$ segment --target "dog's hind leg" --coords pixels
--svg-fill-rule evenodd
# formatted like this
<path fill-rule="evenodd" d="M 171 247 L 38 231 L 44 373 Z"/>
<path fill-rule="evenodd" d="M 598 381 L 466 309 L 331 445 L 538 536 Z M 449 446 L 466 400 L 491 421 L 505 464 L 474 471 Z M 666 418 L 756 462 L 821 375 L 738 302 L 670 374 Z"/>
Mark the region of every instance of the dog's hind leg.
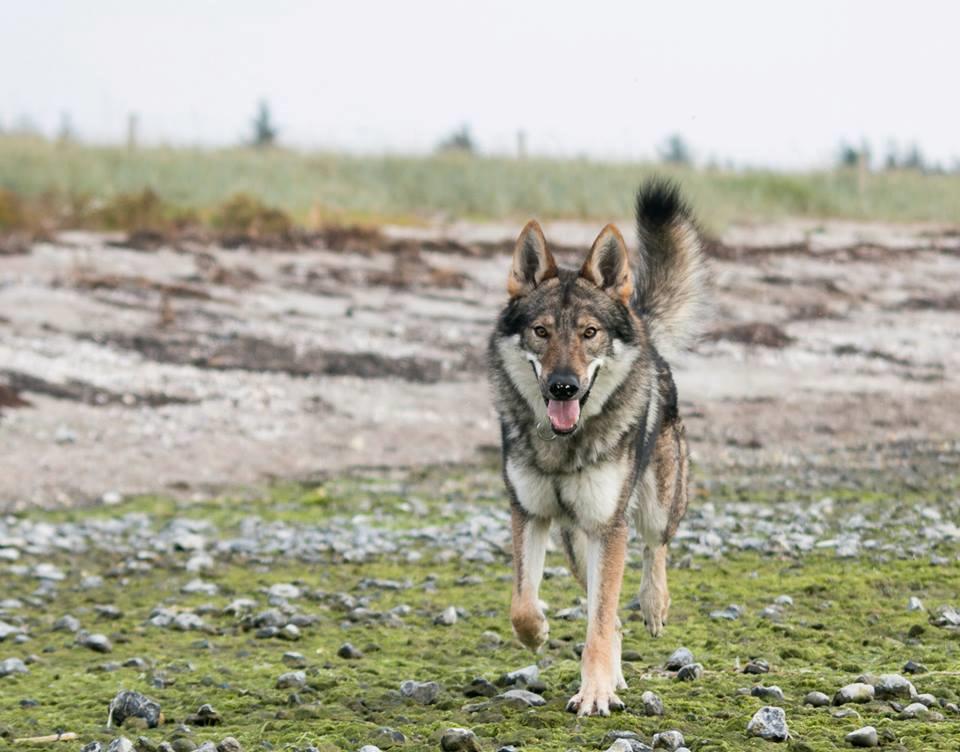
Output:
<path fill-rule="evenodd" d="M 542 578 L 551 521 L 547 519 L 532 516 L 514 504 L 512 516 L 514 582 L 511 607 L 511 622 L 517 638 L 528 648 L 536 650 L 546 641 L 548 634 L 548 623 L 539 602 L 539 589 Z"/>
<path fill-rule="evenodd" d="M 571 572 L 584 589 L 587 590 L 587 536 L 583 531 L 572 528 L 563 528 L 561 532 L 561 539 L 563 547 Z M 622 672 L 621 656 L 622 652 L 622 624 L 618 616 L 616 622 L 616 631 L 613 655 L 613 668 L 616 679 L 616 689 L 621 690 L 628 688 Z"/>
<path fill-rule="evenodd" d="M 667 620 L 671 601 L 667 581 L 667 545 L 675 533 L 680 520 L 685 514 L 688 496 L 688 451 L 682 422 L 677 418 L 665 426 L 657 440 L 652 465 L 648 467 L 637 489 L 634 508 L 637 528 L 643 543 L 643 575 L 640 593 L 641 608 L 648 631 L 655 637 L 660 635 Z"/>

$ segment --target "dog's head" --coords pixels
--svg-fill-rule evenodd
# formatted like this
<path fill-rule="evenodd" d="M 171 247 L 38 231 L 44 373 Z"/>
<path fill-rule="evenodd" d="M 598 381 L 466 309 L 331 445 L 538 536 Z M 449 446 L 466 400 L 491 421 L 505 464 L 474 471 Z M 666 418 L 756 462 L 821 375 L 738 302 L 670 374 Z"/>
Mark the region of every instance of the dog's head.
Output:
<path fill-rule="evenodd" d="M 500 318 L 498 333 L 510 378 L 527 400 L 541 399 L 551 426 L 555 434 L 570 434 L 577 428 L 581 413 L 603 369 L 612 365 L 637 338 L 638 322 L 630 307 L 633 290 L 633 278 L 627 249 L 619 231 L 612 224 L 605 227 L 598 236 L 579 270 L 559 269 L 548 248 L 540 226 L 531 220 L 520 234 L 515 247 L 507 288 L 511 299 Z"/>

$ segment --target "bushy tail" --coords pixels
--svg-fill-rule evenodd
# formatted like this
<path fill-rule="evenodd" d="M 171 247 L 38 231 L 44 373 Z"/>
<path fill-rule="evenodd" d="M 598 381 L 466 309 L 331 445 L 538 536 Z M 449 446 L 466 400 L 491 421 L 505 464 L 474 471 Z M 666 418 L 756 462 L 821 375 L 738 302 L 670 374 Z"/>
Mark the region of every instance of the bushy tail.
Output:
<path fill-rule="evenodd" d="M 654 345 L 662 352 L 672 352 L 692 344 L 698 335 L 707 311 L 708 268 L 704 257 L 700 236 L 690 211 L 681 196 L 677 184 L 665 179 L 655 177 L 645 182 L 639 189 L 636 200 L 636 211 L 639 241 L 636 280 L 636 301 L 640 314 L 646 319 Z"/>

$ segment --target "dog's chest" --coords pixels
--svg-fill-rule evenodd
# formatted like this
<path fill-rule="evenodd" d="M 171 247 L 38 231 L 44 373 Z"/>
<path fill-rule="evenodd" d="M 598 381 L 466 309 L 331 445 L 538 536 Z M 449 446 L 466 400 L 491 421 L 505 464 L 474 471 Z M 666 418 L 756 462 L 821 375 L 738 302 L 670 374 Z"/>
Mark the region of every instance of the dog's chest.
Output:
<path fill-rule="evenodd" d="M 608 523 L 618 510 L 629 472 L 629 463 L 622 459 L 586 465 L 577 471 L 568 473 L 546 473 L 535 467 L 510 459 L 507 464 L 507 475 L 521 506 L 531 515 L 553 519 L 587 529 L 600 527 Z"/>

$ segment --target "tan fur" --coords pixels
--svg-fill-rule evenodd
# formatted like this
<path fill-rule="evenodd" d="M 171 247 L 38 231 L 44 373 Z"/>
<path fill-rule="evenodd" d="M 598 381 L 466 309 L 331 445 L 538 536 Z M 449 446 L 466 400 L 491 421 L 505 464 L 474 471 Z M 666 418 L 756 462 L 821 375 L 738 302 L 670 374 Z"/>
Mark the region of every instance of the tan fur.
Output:
<path fill-rule="evenodd" d="M 522 230 L 515 245 L 512 265 L 507 284 L 507 290 L 510 297 L 517 297 L 527 293 L 531 289 L 557 274 L 557 266 L 553 256 L 547 247 L 545 238 L 539 223 L 531 219 Z M 535 276 L 531 279 L 526 273 L 526 255 L 532 251 L 537 255 L 539 261 Z"/>
<path fill-rule="evenodd" d="M 522 644 L 531 649 L 536 650 L 543 644 L 548 633 L 548 624 L 540 606 L 538 590 L 539 573 L 532 570 L 536 567 L 543 568 L 542 552 L 538 561 L 529 561 L 525 548 L 529 540 L 528 533 L 529 528 L 543 525 L 543 521 L 534 520 L 516 508 L 512 511 L 512 529 L 514 572 L 514 588 L 511 603 L 511 623 L 517 637 Z"/>
<path fill-rule="evenodd" d="M 630 266 L 628 250 L 621 233 L 613 224 L 607 224 L 595 240 L 580 270 L 581 276 L 589 280 L 629 306 L 634 289 L 633 274 Z M 604 273 L 604 256 L 611 254 L 617 257 L 616 274 L 609 280 Z"/>

